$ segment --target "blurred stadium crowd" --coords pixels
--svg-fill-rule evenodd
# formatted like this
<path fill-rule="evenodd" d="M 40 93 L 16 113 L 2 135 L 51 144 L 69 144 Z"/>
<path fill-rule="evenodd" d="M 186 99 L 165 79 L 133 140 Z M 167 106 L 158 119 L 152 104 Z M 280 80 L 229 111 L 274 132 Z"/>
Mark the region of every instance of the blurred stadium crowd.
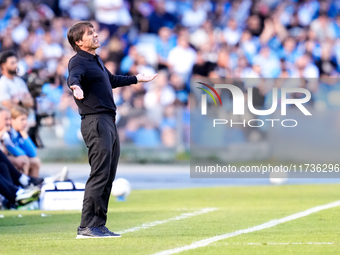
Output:
<path fill-rule="evenodd" d="M 78 20 L 91 20 L 99 34 L 99 40 L 102 46 L 97 51 L 111 73 L 133 75 L 140 73 L 149 74 L 159 73 L 158 78 L 153 82 L 114 89 L 114 97 L 118 110 L 118 126 L 121 141 L 139 146 L 155 147 L 159 146 L 174 147 L 179 144 L 189 145 L 189 97 L 191 77 L 226 78 L 302 78 L 300 79 L 338 77 L 340 70 L 340 1 L 292 0 L 283 1 L 273 0 L 236 0 L 232 1 L 184 0 L 55 0 L 37 1 L 17 0 L 1 0 L 0 19 L 1 51 L 12 50 L 18 55 L 18 74 L 27 82 L 29 90 L 37 103 L 37 116 L 44 117 L 43 124 L 55 126 L 57 134 L 63 137 L 66 144 L 76 144 L 80 142 L 79 136 L 80 118 L 70 90 L 66 85 L 68 61 L 74 54 L 66 38 L 67 29 Z M 305 86 L 313 92 L 313 99 L 320 107 L 329 106 L 328 96 L 335 91 L 340 91 L 340 86 L 329 79 L 322 83 L 310 83 L 302 82 L 292 86 Z M 265 105 L 265 98 L 271 87 L 255 83 L 244 83 L 243 87 L 256 86 L 258 91 L 254 100 L 260 106 Z M 51 121 L 45 116 L 54 116 Z"/>

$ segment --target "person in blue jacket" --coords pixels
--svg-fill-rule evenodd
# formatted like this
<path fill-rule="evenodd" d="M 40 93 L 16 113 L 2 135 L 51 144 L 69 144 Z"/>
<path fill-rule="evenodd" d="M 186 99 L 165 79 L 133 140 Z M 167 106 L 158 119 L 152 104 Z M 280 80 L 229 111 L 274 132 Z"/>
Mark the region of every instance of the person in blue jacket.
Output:
<path fill-rule="evenodd" d="M 39 171 L 41 163 L 40 159 L 37 156 L 37 151 L 36 147 L 31 139 L 28 135 L 27 130 L 27 125 L 28 111 L 24 108 L 19 106 L 15 106 L 10 110 L 11 114 L 11 119 L 12 127 L 9 131 L 7 136 L 4 137 L 4 143 L 9 154 L 8 158 L 18 170 L 25 174 L 29 176 L 35 177 L 39 177 Z"/>

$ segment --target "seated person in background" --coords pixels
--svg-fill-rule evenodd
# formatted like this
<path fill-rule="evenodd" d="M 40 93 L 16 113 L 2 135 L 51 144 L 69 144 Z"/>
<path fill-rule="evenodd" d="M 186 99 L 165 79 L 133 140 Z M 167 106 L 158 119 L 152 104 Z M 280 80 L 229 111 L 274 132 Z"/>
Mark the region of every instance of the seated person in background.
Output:
<path fill-rule="evenodd" d="M 44 183 L 48 183 L 58 181 L 64 181 L 68 179 L 68 170 L 66 166 L 58 173 L 52 176 L 44 178 L 37 178 L 28 176 L 19 172 L 15 167 L 9 160 L 7 156 L 2 152 L 2 147 L 5 147 L 2 141 L 7 139 L 9 136 L 7 132 L 11 129 L 11 117 L 10 113 L 8 109 L 0 105 L 0 180 L 8 179 L 5 181 L 0 183 L 0 194 L 4 195 L 9 201 L 13 202 L 14 195 L 13 190 L 19 187 L 28 188 L 31 186 L 38 186 Z M 11 199 L 7 197 L 10 193 Z"/>
<path fill-rule="evenodd" d="M 5 207 L 10 208 L 17 205 L 23 205 L 38 199 L 40 192 L 40 190 L 37 186 L 42 184 L 44 180 L 43 178 L 36 178 L 25 175 L 18 172 L 13 165 L 8 159 L 6 155 L 0 150 L 0 194 L 5 197 L 5 204 L 4 201 L 2 203 Z M 7 109 L 0 106 L 0 147 L 2 147 L 2 141 L 4 136 L 7 132 L 8 126 L 10 127 L 10 115 Z"/>
<path fill-rule="evenodd" d="M 9 154 L 8 158 L 15 167 L 17 169 L 26 175 L 34 177 L 38 177 L 40 168 L 41 162 L 37 155 L 36 147 L 27 133 L 27 123 L 28 111 L 24 108 L 19 106 L 15 106 L 10 110 L 11 116 L 11 120 L 12 128 L 8 131 L 8 135 L 3 138 L 6 148 Z"/>

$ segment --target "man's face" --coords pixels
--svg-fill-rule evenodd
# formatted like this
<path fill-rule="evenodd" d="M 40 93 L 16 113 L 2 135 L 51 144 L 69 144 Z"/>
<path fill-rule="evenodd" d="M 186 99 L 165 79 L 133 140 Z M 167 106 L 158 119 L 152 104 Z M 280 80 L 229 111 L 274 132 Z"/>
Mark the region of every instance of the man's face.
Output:
<path fill-rule="evenodd" d="M 2 68 L 3 70 L 8 72 L 9 74 L 14 75 L 17 73 L 17 58 L 14 56 L 10 57 L 8 57 L 6 62 L 3 65 L 2 63 Z"/>
<path fill-rule="evenodd" d="M 1 111 L 0 114 L 0 130 L 6 129 L 6 131 L 10 131 L 11 127 L 11 117 L 9 112 L 7 111 Z"/>
<path fill-rule="evenodd" d="M 79 46 L 79 48 L 86 51 L 90 50 L 94 50 L 100 47 L 101 46 L 98 40 L 98 35 L 95 30 L 94 28 L 88 27 L 81 40 L 75 43 Z"/>

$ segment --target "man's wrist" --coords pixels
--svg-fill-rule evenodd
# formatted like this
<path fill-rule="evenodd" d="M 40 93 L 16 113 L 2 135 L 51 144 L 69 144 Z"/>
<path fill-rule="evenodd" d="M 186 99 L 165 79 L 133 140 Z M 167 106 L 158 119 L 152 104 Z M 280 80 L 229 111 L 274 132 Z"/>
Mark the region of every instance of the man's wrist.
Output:
<path fill-rule="evenodd" d="M 81 89 L 83 88 L 79 85 L 75 84 L 73 85 L 72 85 L 69 87 L 73 90 L 78 88 Z"/>

